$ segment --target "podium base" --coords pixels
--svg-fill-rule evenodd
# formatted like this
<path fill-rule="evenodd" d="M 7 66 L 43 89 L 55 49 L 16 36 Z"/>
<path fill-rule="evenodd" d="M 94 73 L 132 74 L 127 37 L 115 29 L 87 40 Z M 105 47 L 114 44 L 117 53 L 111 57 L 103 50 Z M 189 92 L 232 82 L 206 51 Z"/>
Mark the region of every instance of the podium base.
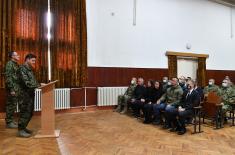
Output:
<path fill-rule="evenodd" d="M 35 138 L 58 138 L 60 134 L 60 130 L 56 130 L 55 129 L 54 134 L 44 134 L 39 131 L 38 132 L 34 137 Z"/>

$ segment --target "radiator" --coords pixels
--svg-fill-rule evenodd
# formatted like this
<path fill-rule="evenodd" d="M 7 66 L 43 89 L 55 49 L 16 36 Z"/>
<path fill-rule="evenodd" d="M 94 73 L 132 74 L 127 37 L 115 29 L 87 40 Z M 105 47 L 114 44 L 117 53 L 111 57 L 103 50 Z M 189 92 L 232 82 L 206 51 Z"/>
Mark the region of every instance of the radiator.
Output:
<path fill-rule="evenodd" d="M 55 88 L 54 93 L 55 109 L 57 110 L 68 109 L 70 108 L 70 89 L 68 88 L 63 88 L 61 89 L 56 89 Z M 41 91 L 40 89 L 36 89 L 35 92 L 34 109 L 34 111 L 41 111 Z"/>
<path fill-rule="evenodd" d="M 98 102 L 97 105 L 100 106 L 108 106 L 117 105 L 118 99 L 118 95 L 123 95 L 127 89 L 127 87 L 98 87 L 98 93 L 97 98 Z"/>

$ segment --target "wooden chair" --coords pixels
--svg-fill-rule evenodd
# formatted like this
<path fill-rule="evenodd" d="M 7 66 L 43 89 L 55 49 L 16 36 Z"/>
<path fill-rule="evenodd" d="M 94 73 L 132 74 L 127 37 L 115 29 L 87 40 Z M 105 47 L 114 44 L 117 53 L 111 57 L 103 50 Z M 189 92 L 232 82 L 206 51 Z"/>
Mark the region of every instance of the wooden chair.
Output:
<path fill-rule="evenodd" d="M 219 129 L 223 127 L 223 117 L 222 110 L 221 97 L 219 96 L 214 92 L 210 92 L 204 101 L 202 105 L 202 109 L 203 123 L 205 123 L 204 120 L 205 118 L 209 119 L 213 119 L 211 120 L 215 121 L 215 125 L 216 125 L 215 129 Z"/>

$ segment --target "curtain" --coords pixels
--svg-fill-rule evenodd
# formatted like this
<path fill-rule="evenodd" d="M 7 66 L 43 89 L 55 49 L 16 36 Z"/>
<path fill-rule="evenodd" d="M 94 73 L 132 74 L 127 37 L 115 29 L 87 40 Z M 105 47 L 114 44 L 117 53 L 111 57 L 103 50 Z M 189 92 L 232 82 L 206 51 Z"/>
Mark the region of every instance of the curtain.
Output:
<path fill-rule="evenodd" d="M 206 58 L 204 57 L 199 57 L 198 60 L 198 85 L 202 87 L 206 86 Z"/>
<path fill-rule="evenodd" d="M 26 54 L 31 53 L 35 54 L 37 56 L 37 60 L 35 68 L 36 74 L 37 79 L 41 82 L 46 82 L 47 76 L 47 42 L 45 36 L 47 33 L 45 18 L 45 13 L 47 10 L 47 1 L 29 0 L 0 0 L 0 32 L 1 30 L 0 36 L 1 40 L 0 45 L 0 60 L 1 70 L 0 87 L 3 88 L 5 87 L 4 82 L 4 73 L 5 65 L 8 60 L 7 53 L 12 50 L 16 51 L 20 56 L 20 64 L 24 63 L 24 58 Z"/>
<path fill-rule="evenodd" d="M 84 86 L 86 81 L 87 75 L 87 51 L 86 16 L 86 11 L 85 0 L 51 0 L 51 9 L 53 20 L 54 25 L 52 25 L 52 38 L 51 42 L 52 42 L 51 46 L 52 60 L 52 80 L 59 80 L 56 87 L 79 87 Z"/>
<path fill-rule="evenodd" d="M 168 73 L 169 79 L 174 78 L 172 77 L 177 77 L 177 56 L 173 55 L 168 55 Z"/>
<path fill-rule="evenodd" d="M 1 49 L 0 58 L 0 71 L 1 75 L 0 82 L 0 87 L 4 89 L 4 71 L 5 65 L 8 60 L 7 53 L 12 50 L 17 51 L 21 57 L 20 63 L 22 64 L 24 60 L 24 56 L 28 53 L 34 53 L 37 57 L 37 62 L 35 67 L 36 73 L 36 78 L 41 82 L 47 82 L 48 73 L 47 68 L 47 50 L 48 46 L 47 39 L 47 34 L 46 15 L 48 7 L 47 0 L 1 0 L 0 3 L 0 51 Z M 85 0 L 51 0 L 52 24 L 51 36 L 52 36 L 50 48 L 51 47 L 52 80 L 59 80 L 57 87 L 77 87 L 84 86 L 87 78 L 87 47 L 86 24 L 86 11 Z"/>

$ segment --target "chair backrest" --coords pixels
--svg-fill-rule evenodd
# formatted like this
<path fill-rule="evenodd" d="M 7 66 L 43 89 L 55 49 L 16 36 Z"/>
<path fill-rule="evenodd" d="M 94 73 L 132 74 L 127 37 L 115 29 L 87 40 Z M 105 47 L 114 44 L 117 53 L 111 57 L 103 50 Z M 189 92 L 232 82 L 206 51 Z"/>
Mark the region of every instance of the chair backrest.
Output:
<path fill-rule="evenodd" d="M 207 97 L 202 106 L 202 109 L 204 113 L 207 117 L 215 117 L 217 110 L 218 106 L 217 105 L 221 103 L 221 97 L 217 95 L 218 94 L 214 92 L 210 92 Z"/>

